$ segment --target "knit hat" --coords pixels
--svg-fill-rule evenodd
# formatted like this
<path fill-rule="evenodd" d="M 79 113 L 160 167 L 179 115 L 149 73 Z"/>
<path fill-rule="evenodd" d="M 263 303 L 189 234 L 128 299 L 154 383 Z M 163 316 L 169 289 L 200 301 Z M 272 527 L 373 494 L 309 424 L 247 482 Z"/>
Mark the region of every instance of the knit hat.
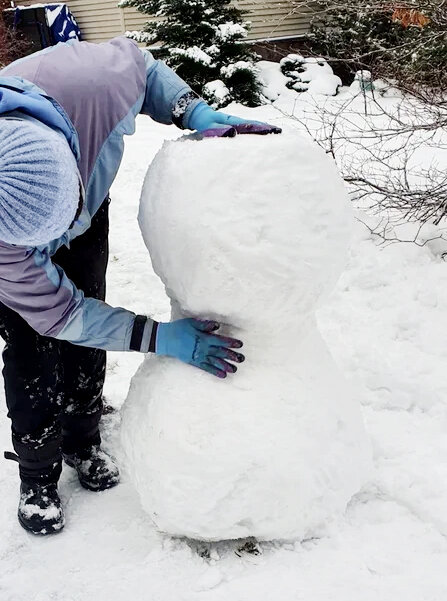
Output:
<path fill-rule="evenodd" d="M 6 117 L 0 119 L 0 240 L 10 244 L 25 246 L 38 246 L 60 237 L 70 226 L 76 214 L 80 198 L 80 181 L 76 160 L 65 137 L 46 126 L 30 121 Z"/>

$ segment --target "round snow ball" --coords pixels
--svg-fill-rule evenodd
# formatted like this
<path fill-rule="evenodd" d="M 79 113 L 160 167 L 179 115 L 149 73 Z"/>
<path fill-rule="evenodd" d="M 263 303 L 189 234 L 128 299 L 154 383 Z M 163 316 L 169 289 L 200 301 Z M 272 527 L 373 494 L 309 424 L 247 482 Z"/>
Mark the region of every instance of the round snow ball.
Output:
<path fill-rule="evenodd" d="M 139 217 L 141 229 L 156 272 L 162 279 L 171 297 L 176 299 L 185 314 L 214 318 L 235 326 L 246 325 L 254 315 L 267 318 L 271 315 L 293 313 L 305 317 L 333 287 L 345 263 L 353 219 L 345 187 L 334 163 L 316 143 L 295 133 L 264 137 L 241 135 L 233 139 L 226 138 L 198 140 L 187 138 L 166 142 L 154 160 L 146 176 Z"/>

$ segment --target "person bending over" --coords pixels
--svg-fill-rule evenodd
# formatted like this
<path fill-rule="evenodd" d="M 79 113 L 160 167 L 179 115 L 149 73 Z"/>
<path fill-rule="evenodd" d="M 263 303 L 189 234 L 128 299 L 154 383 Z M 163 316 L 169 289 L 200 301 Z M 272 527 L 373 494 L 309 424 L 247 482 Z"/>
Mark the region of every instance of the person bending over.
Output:
<path fill-rule="evenodd" d="M 5 453 L 6 457 L 18 461 L 21 484 L 18 516 L 20 524 L 35 535 L 58 532 L 64 527 L 64 512 L 56 489 L 63 461 L 76 469 L 81 485 L 96 492 L 118 484 L 118 467 L 102 449 L 99 428 L 102 409 L 107 350 L 149 352 L 175 357 L 223 379 L 245 359 L 237 350 L 243 343 L 217 334 L 219 323 L 189 318 L 166 324 L 105 303 L 105 279 L 108 256 L 108 226 L 109 192 L 123 156 L 123 136 L 135 133 L 135 118 L 140 112 L 159 122 L 202 132 L 204 136 L 230 136 L 240 133 L 278 133 L 280 129 L 261 123 L 242 120 L 213 110 L 167 66 L 127 38 L 117 38 L 101 45 L 74 41 L 42 51 L 13 63 L 0 72 L 0 334 L 6 343 L 3 355 L 6 399 L 15 453 Z"/>

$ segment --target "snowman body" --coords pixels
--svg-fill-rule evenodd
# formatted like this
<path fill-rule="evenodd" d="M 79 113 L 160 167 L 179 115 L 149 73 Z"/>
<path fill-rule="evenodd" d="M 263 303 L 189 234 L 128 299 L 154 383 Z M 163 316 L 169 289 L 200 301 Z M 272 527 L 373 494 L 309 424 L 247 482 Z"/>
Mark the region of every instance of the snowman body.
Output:
<path fill-rule="evenodd" d="M 347 503 L 365 481 L 369 467 L 369 450 L 357 396 L 339 372 L 319 332 L 314 312 L 336 283 L 346 260 L 353 218 L 347 196 L 335 166 L 316 145 L 306 139 L 291 134 L 266 138 L 240 136 L 236 139 L 166 142 L 147 173 L 141 199 L 140 224 L 155 270 L 164 283 L 172 304 L 172 319 L 190 316 L 217 320 L 223 324 L 221 333 L 243 339 L 246 361 L 235 375 L 223 380 L 169 358 L 148 355 L 134 378 L 123 413 L 122 438 L 130 473 L 145 508 L 162 531 L 204 540 L 221 540 L 254 536 L 261 540 L 293 540 L 313 536 L 344 511 Z"/>

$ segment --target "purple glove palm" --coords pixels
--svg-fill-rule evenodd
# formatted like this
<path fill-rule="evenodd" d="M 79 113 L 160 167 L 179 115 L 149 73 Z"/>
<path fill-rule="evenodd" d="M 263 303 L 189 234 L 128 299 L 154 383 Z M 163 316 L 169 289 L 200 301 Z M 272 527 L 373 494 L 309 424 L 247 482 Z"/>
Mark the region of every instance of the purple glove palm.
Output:
<path fill-rule="evenodd" d="M 205 137 L 233 137 L 238 134 L 251 134 L 264 135 L 272 133 L 277 134 L 281 133 L 281 128 L 257 121 L 246 120 L 219 112 L 215 111 L 204 102 L 200 102 L 189 117 L 188 128 L 197 130 Z"/>

